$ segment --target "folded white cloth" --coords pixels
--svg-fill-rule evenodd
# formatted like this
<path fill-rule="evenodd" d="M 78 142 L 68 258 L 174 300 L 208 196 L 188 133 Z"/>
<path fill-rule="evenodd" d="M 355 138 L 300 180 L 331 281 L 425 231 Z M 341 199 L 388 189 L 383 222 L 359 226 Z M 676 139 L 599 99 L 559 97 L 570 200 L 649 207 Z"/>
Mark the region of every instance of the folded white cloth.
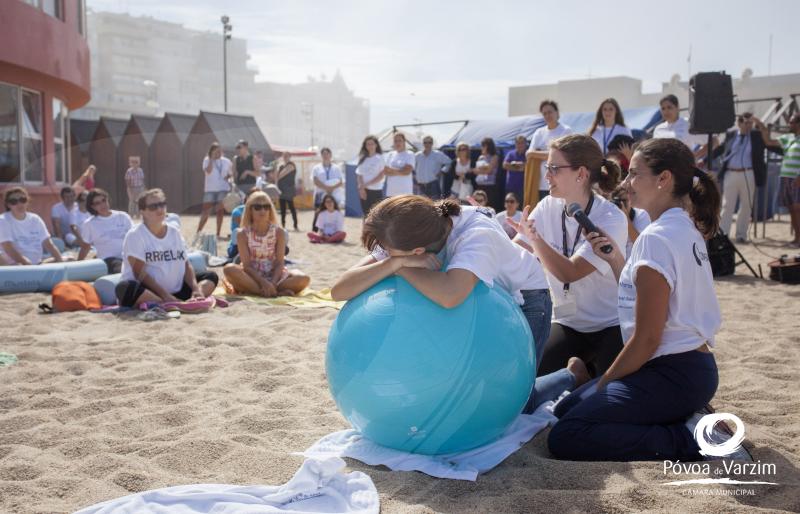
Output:
<path fill-rule="evenodd" d="M 75 514 L 145 514 L 149 513 L 192 514 L 208 513 L 219 514 L 251 514 L 291 512 L 296 513 L 336 513 L 379 514 L 379 499 L 377 491 L 369 476 L 361 472 L 341 473 L 346 464 L 341 458 L 331 458 L 306 460 L 291 480 L 282 486 L 243 486 L 216 484 L 183 485 L 138 493 L 102 503 L 80 510 Z"/>
<path fill-rule="evenodd" d="M 358 431 L 353 429 L 336 432 L 328 435 L 319 440 L 301 454 L 307 458 L 316 459 L 334 456 L 352 458 L 369 465 L 383 465 L 398 471 L 420 471 L 433 477 L 475 481 L 478 475 L 494 468 L 556 419 L 552 413 L 553 402 L 544 402 L 532 415 L 521 415 L 513 422 L 499 439 L 486 445 L 466 452 L 434 456 L 409 453 L 381 446 L 363 437 Z"/>

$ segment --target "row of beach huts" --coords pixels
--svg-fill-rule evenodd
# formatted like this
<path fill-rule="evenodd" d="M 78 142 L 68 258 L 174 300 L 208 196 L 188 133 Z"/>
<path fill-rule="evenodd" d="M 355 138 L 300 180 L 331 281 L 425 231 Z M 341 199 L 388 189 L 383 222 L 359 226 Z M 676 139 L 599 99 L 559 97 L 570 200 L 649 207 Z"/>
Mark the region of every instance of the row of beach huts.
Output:
<path fill-rule="evenodd" d="M 76 180 L 91 163 L 97 167 L 95 178 L 96 186 L 107 190 L 113 199 L 112 208 L 125 210 L 127 198 L 124 176 L 129 156 L 136 155 L 140 157 L 147 187 L 158 187 L 164 190 L 168 198 L 170 211 L 180 213 L 195 212 L 199 210 L 203 194 L 204 178 L 201 168 L 202 161 L 214 141 L 219 142 L 226 156 L 232 159 L 238 140 L 247 140 L 251 152 L 262 150 L 266 163 L 274 159 L 272 149 L 252 116 L 225 114 L 200 111 L 198 115 L 167 113 L 160 117 L 133 115 L 128 120 L 102 117 L 98 120 L 70 119 L 70 152 L 72 180 Z"/>

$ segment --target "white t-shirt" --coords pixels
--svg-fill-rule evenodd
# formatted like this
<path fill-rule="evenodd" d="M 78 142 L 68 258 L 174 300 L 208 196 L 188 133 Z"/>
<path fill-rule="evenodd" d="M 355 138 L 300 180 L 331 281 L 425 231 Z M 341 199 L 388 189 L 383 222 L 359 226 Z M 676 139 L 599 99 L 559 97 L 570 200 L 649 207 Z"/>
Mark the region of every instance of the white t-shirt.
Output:
<path fill-rule="evenodd" d="M 123 243 L 128 232 L 133 226 L 132 220 L 128 214 L 120 211 L 112 210 L 110 215 L 106 217 L 95 215 L 88 219 L 80 228 L 81 236 L 85 242 L 94 246 L 97 254 L 97 258 L 102 259 L 113 257 L 118 258 L 122 258 L 123 252 Z"/>
<path fill-rule="evenodd" d="M 231 160 L 224 156 L 213 161 L 213 168 L 211 174 L 205 174 L 205 170 L 209 162 L 209 158 L 205 157 L 203 161 L 202 168 L 205 176 L 204 192 L 218 192 L 230 190 L 230 185 L 225 178 L 231 175 L 232 165 Z"/>
<path fill-rule="evenodd" d="M 27 212 L 23 220 L 17 220 L 9 211 L 2 215 L 5 230 L 0 230 L 0 243 L 8 241 L 12 242 L 17 251 L 23 256 L 28 258 L 32 264 L 37 264 L 41 263 L 43 256 L 43 242 L 50 238 L 50 234 L 43 220 L 35 213 Z"/>
<path fill-rule="evenodd" d="M 123 253 L 122 280 L 136 280 L 128 258 L 132 256 L 146 263 L 145 271 L 155 282 L 159 284 L 170 294 L 176 293 L 183 287 L 187 254 L 185 243 L 178 229 L 171 225 L 167 224 L 167 232 L 164 238 L 160 239 L 153 235 L 143 222 L 128 232 L 123 243 Z"/>
<path fill-rule="evenodd" d="M 452 218 L 453 226 L 443 250 L 438 256 L 443 263 L 446 271 L 453 269 L 464 269 L 470 271 L 490 287 L 498 286 L 514 297 L 519 305 L 524 303 L 520 290 L 547 289 L 547 282 L 543 269 L 538 260 L 529 252 L 510 240 L 507 235 L 492 218 L 485 207 L 462 207 L 461 214 Z M 388 254 L 379 246 L 372 254 L 375 259 L 380 260 L 388 258 Z"/>
<path fill-rule="evenodd" d="M 343 180 L 342 170 L 336 165 L 332 163 L 331 166 L 326 169 L 321 162 L 312 168 L 312 180 L 317 179 L 327 186 L 333 185 Z M 340 206 L 344 201 L 344 187 L 340 186 L 335 189 L 332 194 Z M 315 186 L 315 197 L 324 193 L 325 192 Z"/>
<path fill-rule="evenodd" d="M 549 129 L 546 125 L 537 129 L 533 134 L 528 151 L 545 151 L 549 150 L 549 145 L 552 140 L 574 133 L 569 126 L 559 123 L 553 130 Z M 545 177 L 547 171 L 545 167 L 546 162 L 542 162 L 540 174 L 539 191 L 545 191 L 549 189 L 549 184 Z"/>
<path fill-rule="evenodd" d="M 618 324 L 616 289 L 617 283 L 613 271 L 608 263 L 594 254 L 591 246 L 585 239 L 582 231 L 575 248 L 572 247 L 580 226 L 574 218 L 567 216 L 566 221 L 568 250 L 573 251 L 572 255 L 581 257 L 592 265 L 596 270 L 577 281 L 570 284 L 569 292 L 564 294 L 564 284 L 550 273 L 546 273 L 554 303 L 553 321 L 569 327 L 580 332 L 589 332 L 598 331 Z M 562 216 L 565 206 L 564 199 L 547 196 L 537 204 L 529 218 L 535 221 L 535 228 L 542 238 L 556 251 L 563 254 L 563 243 Z M 627 221 L 623 212 L 614 204 L 595 194 L 592 207 L 589 213 L 590 220 L 613 239 L 619 248 L 623 248 L 627 240 Z M 559 315 L 555 306 L 574 303 L 574 313 Z"/>
<path fill-rule="evenodd" d="M 403 176 L 390 176 L 386 177 L 386 196 L 389 197 L 404 194 L 413 194 L 413 173 Z M 414 168 L 416 161 L 415 155 L 409 151 L 398 152 L 393 150 L 387 154 L 385 162 L 387 166 L 398 170 L 408 165 Z"/>
<path fill-rule="evenodd" d="M 634 227 L 637 232 L 641 233 L 650 223 L 650 218 L 648 213 L 643 209 L 634 209 L 634 218 L 632 222 Z M 632 248 L 634 243 L 629 237 L 626 246 L 626 259 L 630 257 Z"/>
<path fill-rule="evenodd" d="M 604 155 L 608 153 L 608 146 L 614 138 L 619 135 L 624 135 L 632 137 L 632 133 L 630 129 L 621 125 L 616 124 L 610 130 L 603 125 L 598 125 L 594 132 L 592 133 L 592 137 L 599 145 Z"/>
<path fill-rule="evenodd" d="M 495 219 L 509 236 L 510 238 L 514 238 L 517 233 L 513 228 L 506 223 L 506 221 L 509 217 L 506 211 L 502 211 L 495 216 Z M 519 222 L 521 219 L 521 211 L 517 210 L 511 218 L 514 221 Z"/>
<path fill-rule="evenodd" d="M 322 209 L 317 218 L 316 225 L 322 232 L 325 236 L 329 236 L 344 230 L 344 214 L 339 210 L 331 212 Z"/>
<path fill-rule="evenodd" d="M 706 251 L 706 243 L 686 211 L 680 208 L 672 208 L 665 212 L 641 233 L 634 244 L 631 256 L 621 273 L 618 294 L 619 319 L 624 343 L 628 343 L 635 329 L 636 273 L 640 267 L 646 266 L 660 273 L 667 281 L 670 291 L 667 319 L 660 344 L 651 358 L 694 350 L 705 342 L 714 347 L 714 337 L 721 325 L 721 314 L 715 291 L 710 263 Z"/>
<path fill-rule="evenodd" d="M 707 143 L 707 136 L 694 134 L 689 134 L 689 121 L 685 118 L 679 117 L 673 124 L 665 121 L 656 126 L 653 132 L 653 138 L 674 138 L 680 140 L 692 150 L 697 146 L 701 146 Z"/>
<path fill-rule="evenodd" d="M 356 174 L 362 176 L 363 182 L 366 183 L 378 176 L 381 173 L 385 166 L 385 162 L 382 154 L 376 154 L 367 158 L 356 168 Z M 382 191 L 386 179 L 383 178 L 377 182 L 366 187 L 366 189 L 376 191 L 374 190 Z"/>
<path fill-rule="evenodd" d="M 85 221 L 86 221 L 93 216 L 87 211 L 80 211 L 80 209 L 76 209 L 73 214 L 73 218 L 72 219 L 71 224 L 76 225 L 80 229 Z"/>
<path fill-rule="evenodd" d="M 72 205 L 71 209 L 67 209 L 63 202 L 59 202 L 51 207 L 51 218 L 54 228 L 57 222 L 61 230 L 62 238 L 71 233 L 70 226 L 74 218 L 74 213 L 79 210 L 78 207 L 77 202 Z"/>

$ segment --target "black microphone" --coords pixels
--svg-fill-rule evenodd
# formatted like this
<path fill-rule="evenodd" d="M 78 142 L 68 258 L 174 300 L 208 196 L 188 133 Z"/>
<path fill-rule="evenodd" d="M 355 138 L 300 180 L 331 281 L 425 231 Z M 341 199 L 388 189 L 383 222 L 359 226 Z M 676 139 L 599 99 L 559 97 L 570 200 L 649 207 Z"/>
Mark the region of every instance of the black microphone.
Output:
<path fill-rule="evenodd" d="M 577 221 L 582 228 L 586 230 L 587 233 L 595 232 L 600 233 L 599 229 L 593 223 L 584 212 L 579 203 L 576 202 L 569 205 L 566 212 Z M 601 246 L 600 250 L 606 254 L 613 252 L 613 248 L 611 244 L 608 244 Z"/>

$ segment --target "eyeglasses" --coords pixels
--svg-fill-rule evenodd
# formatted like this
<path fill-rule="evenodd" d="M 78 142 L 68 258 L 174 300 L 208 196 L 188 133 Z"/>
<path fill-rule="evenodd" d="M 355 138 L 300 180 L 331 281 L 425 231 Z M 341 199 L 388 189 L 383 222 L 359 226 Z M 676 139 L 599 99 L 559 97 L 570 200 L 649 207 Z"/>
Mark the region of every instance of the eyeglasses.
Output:
<path fill-rule="evenodd" d="M 513 203 L 517 203 L 516 200 L 509 199 L 504 201 L 505 204 Z"/>
<path fill-rule="evenodd" d="M 253 210 L 260 211 L 264 210 L 265 211 L 269 209 L 269 204 L 253 204 L 252 207 Z"/>
<path fill-rule="evenodd" d="M 558 174 L 559 170 L 563 168 L 573 168 L 574 170 L 574 166 L 568 165 L 556 165 L 548 162 L 544 166 L 546 170 L 546 172 L 550 172 L 553 176 L 554 175 Z"/>
<path fill-rule="evenodd" d="M 156 211 L 160 209 L 168 207 L 167 206 L 167 202 L 165 201 L 161 201 L 163 202 L 158 202 L 146 205 L 145 208 L 150 211 Z"/>
<path fill-rule="evenodd" d="M 97 199 L 92 201 L 91 205 L 94 207 L 102 204 L 107 202 L 107 198 L 105 197 L 101 197 Z"/>
<path fill-rule="evenodd" d="M 26 204 L 29 198 L 25 197 L 12 197 L 14 198 L 10 198 L 5 202 L 9 205 Z"/>
<path fill-rule="evenodd" d="M 433 143 L 433 141 L 423 141 L 423 144 L 426 145 L 432 145 Z"/>

